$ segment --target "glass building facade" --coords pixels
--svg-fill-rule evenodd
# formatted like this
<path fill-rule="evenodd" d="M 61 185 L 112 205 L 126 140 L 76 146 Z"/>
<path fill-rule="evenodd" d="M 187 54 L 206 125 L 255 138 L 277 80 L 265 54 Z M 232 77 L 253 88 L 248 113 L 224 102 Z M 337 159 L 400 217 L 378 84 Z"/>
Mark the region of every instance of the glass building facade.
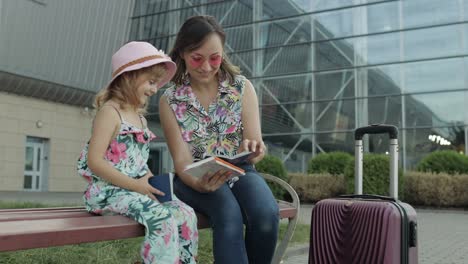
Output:
<path fill-rule="evenodd" d="M 354 129 L 368 124 L 383 123 L 396 125 L 400 131 L 400 165 L 406 170 L 412 170 L 423 156 L 435 150 L 450 149 L 467 154 L 468 105 L 468 0 L 231 0 L 224 1 L 202 0 L 136 0 L 130 31 L 130 39 L 151 42 L 159 48 L 169 51 L 173 45 L 177 31 L 186 18 L 195 15 L 213 15 L 221 22 L 227 34 L 226 52 L 255 86 L 259 98 L 263 136 L 271 154 L 282 159 L 289 171 L 306 171 L 309 159 L 319 153 L 339 150 L 354 153 Z M 372 136 L 365 145 L 371 152 L 384 153 L 388 150 L 388 140 L 385 136 Z M 159 118 L 156 111 L 149 117 L 157 126 Z"/>

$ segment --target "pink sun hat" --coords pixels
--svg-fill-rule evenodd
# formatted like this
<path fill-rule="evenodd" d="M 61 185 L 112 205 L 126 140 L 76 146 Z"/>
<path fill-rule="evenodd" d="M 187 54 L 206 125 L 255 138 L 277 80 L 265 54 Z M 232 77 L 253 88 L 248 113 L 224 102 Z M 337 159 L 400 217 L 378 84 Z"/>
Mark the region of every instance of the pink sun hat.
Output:
<path fill-rule="evenodd" d="M 107 87 L 119 76 L 125 72 L 127 72 L 136 70 L 162 63 L 166 65 L 167 73 L 158 84 L 158 89 L 160 88 L 170 81 L 174 75 L 177 67 L 175 63 L 163 51 L 156 48 L 151 44 L 147 42 L 132 41 L 121 47 L 112 57 L 111 63 L 112 65 L 112 78 Z"/>

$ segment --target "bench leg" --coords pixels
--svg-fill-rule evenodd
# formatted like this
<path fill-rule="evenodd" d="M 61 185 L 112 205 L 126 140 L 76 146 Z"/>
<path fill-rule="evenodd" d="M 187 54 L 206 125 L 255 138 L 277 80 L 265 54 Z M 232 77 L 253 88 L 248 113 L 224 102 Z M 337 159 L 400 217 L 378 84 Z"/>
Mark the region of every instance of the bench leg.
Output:
<path fill-rule="evenodd" d="M 280 264 L 285 253 L 289 243 L 294 233 L 298 218 L 297 215 L 294 218 L 288 219 L 288 224 L 287 229 L 275 251 L 274 258 L 273 256 L 272 264 Z"/>

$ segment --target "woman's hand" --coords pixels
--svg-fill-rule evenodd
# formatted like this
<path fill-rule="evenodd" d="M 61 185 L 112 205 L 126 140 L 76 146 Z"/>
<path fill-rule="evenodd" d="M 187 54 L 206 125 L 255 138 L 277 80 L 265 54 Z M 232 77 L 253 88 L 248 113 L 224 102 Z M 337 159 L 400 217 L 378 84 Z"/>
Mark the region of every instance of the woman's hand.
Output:
<path fill-rule="evenodd" d="M 198 189 L 197 191 L 204 193 L 216 191 L 218 189 L 229 179 L 231 178 L 233 172 L 224 170 L 220 170 L 215 173 L 206 173 L 202 178 L 198 179 L 197 184 Z"/>
<path fill-rule="evenodd" d="M 252 159 L 251 161 L 257 157 L 262 156 L 263 158 L 263 153 L 264 155 L 266 149 L 265 145 L 263 141 L 259 141 L 255 140 L 244 139 L 241 144 L 237 152 L 240 153 L 245 151 L 249 151 L 253 153 L 252 155 Z M 256 163 L 254 162 L 253 162 L 251 163 Z"/>
<path fill-rule="evenodd" d="M 154 194 L 160 195 L 162 196 L 166 194 L 164 193 L 150 185 L 149 182 L 149 178 L 154 176 L 153 175 L 149 170 L 143 177 L 142 177 L 136 180 L 136 183 L 133 189 L 133 191 L 140 193 L 147 196 L 153 200 L 157 200 L 157 199 Z"/>

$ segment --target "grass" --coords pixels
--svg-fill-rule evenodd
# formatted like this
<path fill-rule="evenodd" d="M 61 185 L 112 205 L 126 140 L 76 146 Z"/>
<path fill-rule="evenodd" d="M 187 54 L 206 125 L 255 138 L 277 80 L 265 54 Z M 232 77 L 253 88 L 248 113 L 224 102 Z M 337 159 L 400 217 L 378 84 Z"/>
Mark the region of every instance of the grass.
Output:
<path fill-rule="evenodd" d="M 60 264 L 64 263 L 69 264 L 86 264 L 90 263 L 103 264 L 122 264 L 133 263 L 140 260 L 139 253 L 143 237 L 135 238 L 111 241 L 93 243 L 36 249 L 0 253 L 0 264 Z M 199 247 L 199 263 L 213 263 L 212 250 L 211 230 L 207 229 L 200 230 Z M 290 243 L 296 244 L 307 243 L 309 240 L 310 226 L 306 225 L 297 225 L 294 235 Z M 26 208 L 57 207 L 39 203 L 29 202 L 0 202 L 0 208 Z M 280 223 L 280 239 L 286 230 L 286 224 Z"/>

